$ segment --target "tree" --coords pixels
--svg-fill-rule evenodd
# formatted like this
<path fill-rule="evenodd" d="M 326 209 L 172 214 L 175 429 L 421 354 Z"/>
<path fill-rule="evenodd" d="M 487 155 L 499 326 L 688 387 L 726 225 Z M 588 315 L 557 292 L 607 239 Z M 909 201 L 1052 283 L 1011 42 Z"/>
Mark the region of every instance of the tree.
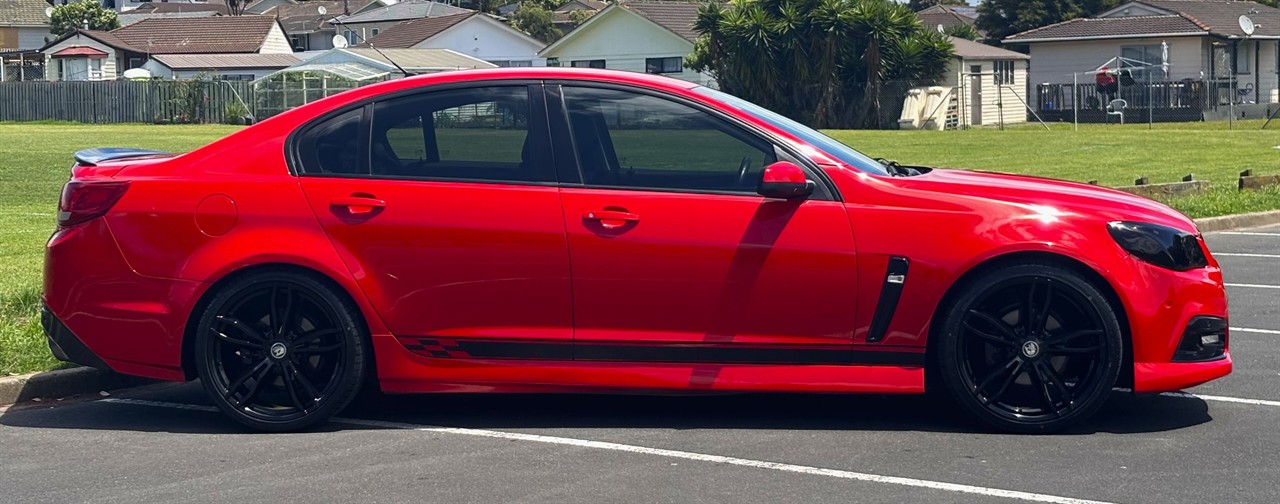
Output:
<path fill-rule="evenodd" d="M 82 0 L 60 5 L 54 6 L 50 21 L 50 32 L 57 38 L 81 29 L 108 31 L 120 28 L 119 20 L 116 12 L 106 8 L 97 0 Z"/>
<path fill-rule="evenodd" d="M 907 4 L 912 11 L 917 12 L 936 5 L 968 5 L 964 0 L 909 0 Z"/>
<path fill-rule="evenodd" d="M 902 86 L 931 84 L 944 73 L 953 52 L 951 44 L 939 33 L 924 29 L 912 11 L 905 5 L 888 0 L 734 0 L 731 7 L 715 2 L 702 6 L 694 27 L 701 35 L 686 63 L 693 70 L 711 73 L 721 89 L 818 127 L 877 127 L 883 123 L 882 105 L 886 81 L 903 81 Z M 896 87 L 891 100 L 899 98 Z"/>
<path fill-rule="evenodd" d="M 956 25 L 945 26 L 942 33 L 948 36 L 974 41 L 977 41 L 982 38 L 981 33 L 971 25 L 967 24 L 954 24 Z"/>
<path fill-rule="evenodd" d="M 557 40 L 563 35 L 560 29 L 555 26 L 552 12 L 534 2 L 521 2 L 515 11 L 508 16 L 511 26 L 535 38 L 548 43 Z"/>
<path fill-rule="evenodd" d="M 1010 35 L 1032 29 L 1080 17 L 1090 16 L 1110 9 L 1120 4 L 1120 0 L 983 0 L 977 9 L 978 15 L 976 27 L 986 32 L 988 40 L 997 43 Z"/>

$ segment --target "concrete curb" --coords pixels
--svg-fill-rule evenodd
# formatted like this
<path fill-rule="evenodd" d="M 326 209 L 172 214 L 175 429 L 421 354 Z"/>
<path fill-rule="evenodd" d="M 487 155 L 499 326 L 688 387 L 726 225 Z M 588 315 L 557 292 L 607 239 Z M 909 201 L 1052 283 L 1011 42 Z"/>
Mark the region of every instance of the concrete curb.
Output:
<path fill-rule="evenodd" d="M 48 399 L 64 397 L 73 395 L 125 388 L 154 383 L 153 380 L 128 376 L 88 367 L 74 368 L 0 378 L 0 405 L 8 405 L 37 398 Z"/>
<path fill-rule="evenodd" d="M 1280 224 L 1280 210 L 1272 211 L 1230 215 L 1198 219 L 1194 220 L 1201 232 L 1210 232 L 1257 227 Z"/>

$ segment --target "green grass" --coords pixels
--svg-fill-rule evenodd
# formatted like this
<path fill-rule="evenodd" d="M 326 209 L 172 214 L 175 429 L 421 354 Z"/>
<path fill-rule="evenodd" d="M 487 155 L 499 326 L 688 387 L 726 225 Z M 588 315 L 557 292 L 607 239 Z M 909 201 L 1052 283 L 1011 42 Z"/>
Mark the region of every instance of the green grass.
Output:
<path fill-rule="evenodd" d="M 963 131 L 831 131 L 827 133 L 869 155 L 897 160 L 902 163 L 1010 172 L 1079 181 L 1098 180 L 1101 184 L 1111 186 L 1131 185 L 1138 177 L 1147 177 L 1151 183 L 1176 182 L 1189 173 L 1198 179 L 1212 182 L 1214 189 L 1211 193 L 1193 197 L 1169 199 L 1164 202 L 1194 218 L 1280 208 L 1277 192 L 1241 193 L 1235 190 L 1239 172 L 1250 167 L 1258 174 L 1280 174 L 1280 151 L 1272 148 L 1280 144 L 1280 122 L 1260 131 L 1261 121 L 1240 121 L 1232 131 L 1226 122 L 1155 124 L 1150 131 L 1147 125 L 1082 125 L 1077 133 L 1070 124 L 1053 124 L 1051 132 L 1038 125 L 1027 125 L 1003 130 L 982 128 Z"/>
<path fill-rule="evenodd" d="M 53 230 L 58 197 L 61 186 L 67 180 L 73 151 L 96 146 L 121 146 L 173 151 L 190 150 L 236 130 L 230 126 L 85 125 L 64 123 L 0 123 L 0 220 L 0 376 L 53 368 L 58 365 L 47 348 L 39 326 L 38 316 L 44 242 Z"/>
<path fill-rule="evenodd" d="M 1280 208 L 1280 188 L 1241 194 L 1234 190 L 1237 173 L 1248 167 L 1262 174 L 1280 173 L 1280 152 L 1271 148 L 1280 144 L 1280 129 L 1259 132 L 1260 121 L 1237 123 L 1237 131 L 1227 131 L 1227 123 L 1157 124 L 1152 132 L 1144 125 L 1115 126 L 1085 125 L 1077 133 L 1068 125 L 1053 125 L 1053 132 L 1036 126 L 1021 126 L 1004 131 L 983 129 L 955 132 L 831 131 L 832 136 L 874 156 L 895 159 L 905 163 L 1004 171 L 1083 181 L 1095 179 L 1106 185 L 1125 185 L 1144 175 L 1154 183 L 1176 181 L 1189 172 L 1216 185 L 1214 191 L 1204 195 L 1174 199 L 1167 203 L 1194 217 L 1200 217 Z M 0 282 L 0 376 L 56 367 L 39 329 L 38 312 L 43 244 L 53 230 L 59 188 L 66 181 L 73 151 L 94 146 L 127 146 L 173 151 L 187 151 L 237 130 L 234 126 L 85 125 L 62 123 L 0 123 Z M 654 162 L 672 152 L 687 156 L 694 165 L 708 140 L 690 134 L 687 146 L 655 145 L 651 151 Z M 492 155 L 507 159 L 517 153 L 496 145 Z M 633 150 L 631 157 L 648 157 L 643 149 Z M 643 143 L 640 132 L 633 132 L 635 142 Z M 641 166 L 649 161 L 634 159 Z"/>

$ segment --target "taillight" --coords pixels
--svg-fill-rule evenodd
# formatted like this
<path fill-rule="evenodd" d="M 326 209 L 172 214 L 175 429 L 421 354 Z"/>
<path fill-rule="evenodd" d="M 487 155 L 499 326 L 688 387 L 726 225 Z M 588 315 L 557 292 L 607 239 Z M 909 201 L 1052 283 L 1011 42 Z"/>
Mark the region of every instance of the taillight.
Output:
<path fill-rule="evenodd" d="M 72 180 L 65 185 L 62 191 L 57 218 L 59 226 L 66 227 L 71 226 L 88 221 L 103 215 L 123 196 L 129 185 L 128 181 L 88 181 Z"/>

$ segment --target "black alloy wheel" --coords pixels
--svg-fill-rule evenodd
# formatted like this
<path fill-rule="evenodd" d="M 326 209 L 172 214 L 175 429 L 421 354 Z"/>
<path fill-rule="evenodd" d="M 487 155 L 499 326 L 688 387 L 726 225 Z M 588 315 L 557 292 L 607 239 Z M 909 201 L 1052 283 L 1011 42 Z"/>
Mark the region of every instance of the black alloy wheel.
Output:
<path fill-rule="evenodd" d="M 1092 415 L 1104 403 L 1118 376 L 1124 349 L 1120 324 L 1114 308 L 1098 288 L 1074 271 L 1051 264 L 1023 263 L 991 271 L 963 288 L 943 320 L 938 363 L 950 395 L 974 415 L 1000 429 L 1013 432 L 1056 432 Z"/>
<path fill-rule="evenodd" d="M 344 294 L 308 275 L 284 271 L 274 271 L 235 280 L 218 292 L 208 305 L 199 322 L 195 351 L 199 376 L 206 391 L 221 410 L 236 421 L 255 429 L 269 431 L 287 431 L 304 429 L 332 417 L 350 402 L 359 390 L 366 365 L 365 330 L 358 311 Z"/>

